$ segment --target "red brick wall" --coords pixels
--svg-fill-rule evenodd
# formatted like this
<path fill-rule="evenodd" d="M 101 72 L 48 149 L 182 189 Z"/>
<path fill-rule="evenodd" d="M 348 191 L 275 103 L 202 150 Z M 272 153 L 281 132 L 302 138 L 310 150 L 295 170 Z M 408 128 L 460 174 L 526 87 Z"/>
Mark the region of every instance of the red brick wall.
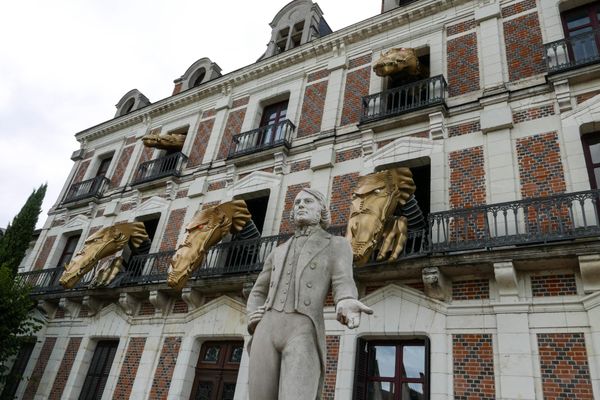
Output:
<path fill-rule="evenodd" d="M 48 236 L 45 241 L 39 253 L 34 265 L 34 270 L 39 270 L 44 267 L 49 256 L 52 248 L 56 239 L 56 236 Z"/>
<path fill-rule="evenodd" d="M 217 159 L 223 159 L 227 157 L 234 135 L 241 133 L 241 129 L 245 116 L 246 108 L 242 108 L 237 110 L 231 111 L 228 116 L 219 150 L 217 155 Z"/>
<path fill-rule="evenodd" d="M 179 82 L 177 83 L 176 83 L 173 90 L 172 95 L 176 95 L 176 94 L 180 93 L 182 88 L 183 82 Z"/>
<path fill-rule="evenodd" d="M 150 301 L 146 300 L 141 303 L 138 315 L 143 316 L 147 316 L 154 315 L 156 310 L 154 306 Z"/>
<path fill-rule="evenodd" d="M 213 191 L 225 188 L 226 184 L 224 180 L 222 181 L 214 181 L 209 183 L 207 190 L 209 191 Z"/>
<path fill-rule="evenodd" d="M 62 396 L 65 387 L 76 356 L 80 346 L 82 339 L 81 337 L 74 337 L 70 338 L 62 360 L 56 376 L 50 393 L 49 400 L 60 400 Z"/>
<path fill-rule="evenodd" d="M 459 34 L 476 28 L 476 24 L 475 20 L 472 19 L 470 20 L 465 21 L 449 26 L 446 28 L 447 36 L 451 36 Z"/>
<path fill-rule="evenodd" d="M 57 338 L 55 337 L 47 337 L 45 340 L 38 358 L 32 373 L 28 380 L 26 389 L 22 398 L 25 399 L 33 399 L 37 391 L 41 380 L 44 373 L 50 357 L 55 345 Z"/>
<path fill-rule="evenodd" d="M 555 115 L 554 107 L 551 103 L 550 105 L 541 106 L 513 112 L 513 123 L 519 123 L 524 122 L 546 117 L 547 116 Z"/>
<path fill-rule="evenodd" d="M 335 400 L 335 388 L 336 382 L 339 353 L 340 337 L 336 335 L 326 335 L 326 348 L 327 350 L 325 368 L 326 366 L 324 383 L 322 395 L 323 400 Z"/>
<path fill-rule="evenodd" d="M 522 198 L 527 198 L 550 195 L 565 192 L 566 186 L 564 178 L 559 146 L 558 139 L 556 132 L 551 132 L 518 139 L 517 142 L 517 151 Z"/>
<path fill-rule="evenodd" d="M 354 159 L 361 157 L 362 153 L 362 149 L 360 148 L 353 148 L 355 149 L 351 149 L 340 151 L 341 152 L 336 152 L 335 158 L 335 162 L 337 163 Z"/>
<path fill-rule="evenodd" d="M 448 39 L 447 44 L 447 76 L 449 88 L 449 96 L 456 96 L 477 90 L 481 87 L 479 83 L 480 78 L 478 54 L 477 49 L 477 40 L 476 33 L 471 33 L 452 39 Z"/>
<path fill-rule="evenodd" d="M 510 5 L 506 7 L 502 8 L 502 17 L 504 18 L 521 13 L 528 10 L 534 9 L 536 6 L 536 0 L 526 0 L 521 2 Z"/>
<path fill-rule="evenodd" d="M 234 109 L 243 106 L 247 105 L 249 101 L 249 96 L 247 96 L 242 98 L 234 100 L 232 103 L 232 107 L 230 108 Z"/>
<path fill-rule="evenodd" d="M 358 182 L 359 174 L 358 172 L 336 176 L 333 179 L 332 188 L 331 192 L 332 192 L 330 204 L 331 218 L 332 219 L 331 226 L 346 225 L 350 214 L 350 209 L 352 197 L 352 192 Z"/>
<path fill-rule="evenodd" d="M 306 86 L 304 96 L 300 120 L 297 131 L 297 136 L 298 138 L 309 136 L 320 132 L 324 108 L 324 104 L 327 91 L 328 80 L 324 80 Z"/>
<path fill-rule="evenodd" d="M 593 91 L 581 94 L 577 96 L 576 95 L 576 100 L 577 104 L 579 104 L 590 99 L 595 96 L 599 94 L 600 94 L 600 90 L 596 90 L 594 91 Z"/>
<path fill-rule="evenodd" d="M 452 284 L 452 300 L 468 300 L 489 299 L 489 280 L 485 279 L 474 279 L 472 280 L 454 281 Z"/>
<path fill-rule="evenodd" d="M 458 334 L 452 335 L 453 341 L 454 400 L 491 400 L 495 399 L 495 385 L 493 355 L 492 336 L 489 334 Z"/>
<path fill-rule="evenodd" d="M 549 400 L 575 399 L 580 400 L 593 400 L 593 395 L 584 336 L 584 333 L 537 333 L 540 362 L 540 366 L 544 399 Z"/>
<path fill-rule="evenodd" d="M 370 65 L 347 73 L 345 86 L 343 106 L 341 120 L 341 126 L 359 122 L 362 110 L 362 97 L 369 95 L 369 90 L 371 71 Z"/>
<path fill-rule="evenodd" d="M 302 161 L 298 161 L 291 163 L 290 167 L 290 171 L 291 173 L 306 170 L 310 168 L 310 160 L 300 160 Z"/>
<path fill-rule="evenodd" d="M 211 201 L 213 202 L 208 202 L 203 204 L 201 209 L 204 210 L 206 209 L 217 205 L 220 204 L 220 201 Z"/>
<path fill-rule="evenodd" d="M 308 74 L 307 81 L 309 83 L 318 80 L 326 78 L 329 76 L 329 70 L 325 69 Z"/>
<path fill-rule="evenodd" d="M 544 73 L 546 69 L 544 59 L 542 36 L 540 28 L 538 14 L 535 12 L 503 22 L 508 69 L 510 81 L 514 81 Z"/>
<path fill-rule="evenodd" d="M 448 137 L 454 137 L 472 133 L 476 132 L 480 130 L 480 121 L 472 121 L 449 127 L 448 128 Z"/>
<path fill-rule="evenodd" d="M 207 120 L 200 122 L 196 136 L 194 140 L 193 146 L 190 152 L 187 165 L 189 167 L 193 167 L 197 166 L 201 164 L 206 150 L 209 139 L 213 129 L 215 119 L 212 118 Z"/>
<path fill-rule="evenodd" d="M 128 346 L 120 372 L 117 384 L 113 396 L 113 400 L 125 399 L 129 399 L 131 394 L 133 384 L 136 377 L 141 357 L 145 346 L 146 338 L 144 337 L 131 337 Z"/>
<path fill-rule="evenodd" d="M 449 190 L 450 204 L 451 208 L 465 208 L 485 204 L 486 200 L 486 191 L 483 147 L 479 146 L 462 150 L 454 151 L 449 154 L 450 178 L 450 186 Z"/>
<path fill-rule="evenodd" d="M 82 181 L 86 173 L 90 163 L 90 159 L 85 161 L 81 161 L 78 168 L 76 173 L 73 179 L 73 183 L 78 183 Z"/>
<path fill-rule="evenodd" d="M 179 299 L 175 300 L 173 307 L 173 313 L 187 313 L 188 311 L 188 305 L 182 300 Z"/>
<path fill-rule="evenodd" d="M 177 359 L 181 343 L 181 337 L 166 337 L 163 346 L 155 374 L 153 380 L 150 394 L 150 398 L 155 400 L 166 399 L 169 391 L 171 380 Z"/>
<path fill-rule="evenodd" d="M 216 111 L 215 108 L 211 108 L 213 109 L 209 109 L 203 112 L 202 117 L 204 119 L 210 118 L 215 116 L 216 115 Z"/>
<path fill-rule="evenodd" d="M 559 275 L 547 275 L 541 276 L 531 275 L 531 281 L 532 295 L 535 297 L 556 296 L 573 295 L 577 295 L 577 288 L 574 274 L 561 274 Z"/>
<path fill-rule="evenodd" d="M 280 225 L 279 232 L 281 234 L 294 232 L 294 226 L 290 218 L 291 212 L 293 208 L 293 203 L 296 196 L 303 188 L 311 186 L 307 182 L 288 186 L 285 198 L 284 207 L 282 218 Z"/>
<path fill-rule="evenodd" d="M 111 178 L 111 182 L 110 187 L 113 188 L 118 187 L 122 179 L 131 157 L 131 155 L 135 146 L 126 146 L 122 151 L 120 155 L 114 172 Z"/>
<path fill-rule="evenodd" d="M 174 250 L 177 246 L 177 242 L 186 211 L 186 208 L 182 208 L 171 211 L 161 243 L 160 247 L 160 251 Z"/>

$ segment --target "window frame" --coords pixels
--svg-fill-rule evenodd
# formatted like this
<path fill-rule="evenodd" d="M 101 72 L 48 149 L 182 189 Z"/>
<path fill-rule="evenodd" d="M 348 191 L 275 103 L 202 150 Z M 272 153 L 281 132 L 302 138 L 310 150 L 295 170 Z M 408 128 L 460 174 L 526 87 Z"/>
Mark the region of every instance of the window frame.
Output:
<path fill-rule="evenodd" d="M 596 144 L 600 144 L 600 131 L 596 131 L 583 135 L 581 138 L 584 155 L 585 162 L 591 189 L 594 190 L 598 189 L 598 183 L 594 172 L 596 168 L 600 169 L 600 162 L 596 163 L 593 162 L 590 147 Z"/>
<path fill-rule="evenodd" d="M 57 261 L 57 266 L 62 267 L 71 261 L 73 257 L 76 253 L 78 243 L 81 238 L 81 233 L 76 233 L 66 237 L 66 240 L 63 246 L 62 251 Z M 68 249 L 70 245 L 73 245 L 72 249 Z"/>
<path fill-rule="evenodd" d="M 416 337 L 418 338 L 378 339 L 359 339 L 357 345 L 357 351 L 353 399 L 356 400 L 366 400 L 368 393 L 367 391 L 369 382 L 391 382 L 394 386 L 394 400 L 410 400 L 402 398 L 402 385 L 405 383 L 413 383 L 422 384 L 423 390 L 423 400 L 430 400 L 430 342 L 428 338 L 424 337 Z M 372 353 L 372 349 L 377 346 L 393 346 L 396 348 L 395 361 L 395 373 L 394 377 L 384 377 L 370 376 L 368 371 L 369 365 L 369 360 Z M 410 346 L 423 346 L 425 354 L 424 366 L 425 372 L 423 378 L 413 378 L 403 377 L 404 365 L 403 360 L 404 348 Z"/>
<path fill-rule="evenodd" d="M 110 372 L 114 363 L 116 353 L 118 349 L 119 343 L 119 339 L 105 339 L 96 341 L 96 346 L 83 382 L 80 394 L 78 398 L 80 400 L 93 399 L 101 398 L 103 393 L 106 388 L 106 384 L 110 375 Z M 91 370 L 99 365 L 97 363 L 102 363 L 99 373 Z M 104 349 L 106 350 L 105 354 L 100 353 Z"/>

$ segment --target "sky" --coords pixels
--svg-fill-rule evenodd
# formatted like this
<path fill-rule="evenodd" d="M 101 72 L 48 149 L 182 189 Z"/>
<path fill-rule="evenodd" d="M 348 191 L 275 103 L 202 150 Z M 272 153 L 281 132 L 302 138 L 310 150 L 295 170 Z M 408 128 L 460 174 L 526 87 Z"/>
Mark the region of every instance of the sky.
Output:
<path fill-rule="evenodd" d="M 220 66 L 224 74 L 253 63 L 262 55 L 270 38 L 271 29 L 268 24 L 279 10 L 287 4 L 288 0 L 232 1 L 150 0 L 7 0 L 0 5 L 0 227 L 5 227 L 18 212 L 33 189 L 44 183 L 49 185 L 37 227 L 45 222 L 49 208 L 55 203 L 73 165 L 69 155 L 80 147 L 74 136 L 77 132 L 113 118 L 119 98 L 135 87 L 154 102 L 169 96 L 173 89 L 173 80 L 181 76 L 192 63 L 205 56 Z M 319 4 L 329 25 L 335 31 L 378 14 L 381 6 L 381 0 L 319 0 Z"/>

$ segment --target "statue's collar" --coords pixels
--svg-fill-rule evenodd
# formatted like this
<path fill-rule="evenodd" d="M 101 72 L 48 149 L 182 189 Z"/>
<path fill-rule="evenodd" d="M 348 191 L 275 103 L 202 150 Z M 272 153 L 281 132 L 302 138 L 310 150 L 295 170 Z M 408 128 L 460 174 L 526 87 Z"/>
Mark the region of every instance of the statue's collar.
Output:
<path fill-rule="evenodd" d="M 294 237 L 297 238 L 303 236 L 309 236 L 311 235 L 318 230 L 318 225 L 308 225 L 306 226 L 302 226 L 297 228 L 294 233 Z"/>

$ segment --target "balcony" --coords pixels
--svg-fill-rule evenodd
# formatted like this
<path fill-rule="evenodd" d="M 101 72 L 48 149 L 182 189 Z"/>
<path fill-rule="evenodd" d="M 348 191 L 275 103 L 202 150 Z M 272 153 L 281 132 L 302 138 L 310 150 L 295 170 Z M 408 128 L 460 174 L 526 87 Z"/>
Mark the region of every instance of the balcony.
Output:
<path fill-rule="evenodd" d="M 600 190 L 593 190 L 487 205 L 478 207 L 433 213 L 429 215 L 429 248 L 432 253 L 472 250 L 481 250 L 501 247 L 531 245 L 593 237 L 600 236 L 600 227 L 598 215 L 600 195 Z"/>
<path fill-rule="evenodd" d="M 550 74 L 564 72 L 573 69 L 597 63 L 600 61 L 600 53 L 599 49 L 600 39 L 600 30 L 596 30 L 548 43 L 544 45 L 545 49 L 545 56 L 547 68 Z"/>
<path fill-rule="evenodd" d="M 291 148 L 292 138 L 295 128 L 294 124 L 287 119 L 278 123 L 261 127 L 247 132 L 244 132 L 234 136 L 229 152 L 229 158 L 238 157 L 249 154 L 272 148 L 279 146 L 283 146 L 287 149 Z"/>
<path fill-rule="evenodd" d="M 165 177 L 179 177 L 184 163 L 188 159 L 182 152 L 178 152 L 160 158 L 142 163 L 138 168 L 132 183 L 134 185 L 152 181 Z"/>
<path fill-rule="evenodd" d="M 97 177 L 77 183 L 71 185 L 64 199 L 64 203 L 70 203 L 86 199 L 95 198 L 99 198 L 107 187 L 110 181 L 109 179 L 103 176 L 97 176 Z"/>
<path fill-rule="evenodd" d="M 421 109 L 437 105 L 445 105 L 445 100 L 447 84 L 443 75 L 439 75 L 430 78 L 411 83 L 362 98 L 362 112 L 360 122 L 365 123 L 379 120 L 412 112 Z"/>
<path fill-rule="evenodd" d="M 407 240 L 398 262 L 405 260 L 444 255 L 462 254 L 466 251 L 479 252 L 500 249 L 571 242 L 581 239 L 596 239 L 600 237 L 599 211 L 600 201 L 600 189 L 509 202 L 431 213 L 428 217 L 428 227 L 422 230 L 409 232 Z M 215 278 L 253 274 L 260 271 L 267 256 L 276 246 L 287 239 L 290 235 L 275 235 L 250 240 L 221 243 L 210 249 L 202 266 L 196 270 L 190 278 L 191 286 L 197 281 Z M 129 261 L 124 272 L 110 285 L 114 288 L 154 284 L 165 284 L 170 260 L 174 256 L 174 251 L 135 256 Z M 58 284 L 63 267 L 20 273 L 21 279 L 33 287 L 33 294 L 37 295 L 67 291 Z M 87 289 L 95 273 L 90 270 L 72 291 Z M 340 236 L 346 232 L 343 226 L 329 228 L 330 233 Z M 366 266 L 384 265 L 373 257 Z M 583 244 L 589 248 L 591 242 L 583 240 Z"/>

